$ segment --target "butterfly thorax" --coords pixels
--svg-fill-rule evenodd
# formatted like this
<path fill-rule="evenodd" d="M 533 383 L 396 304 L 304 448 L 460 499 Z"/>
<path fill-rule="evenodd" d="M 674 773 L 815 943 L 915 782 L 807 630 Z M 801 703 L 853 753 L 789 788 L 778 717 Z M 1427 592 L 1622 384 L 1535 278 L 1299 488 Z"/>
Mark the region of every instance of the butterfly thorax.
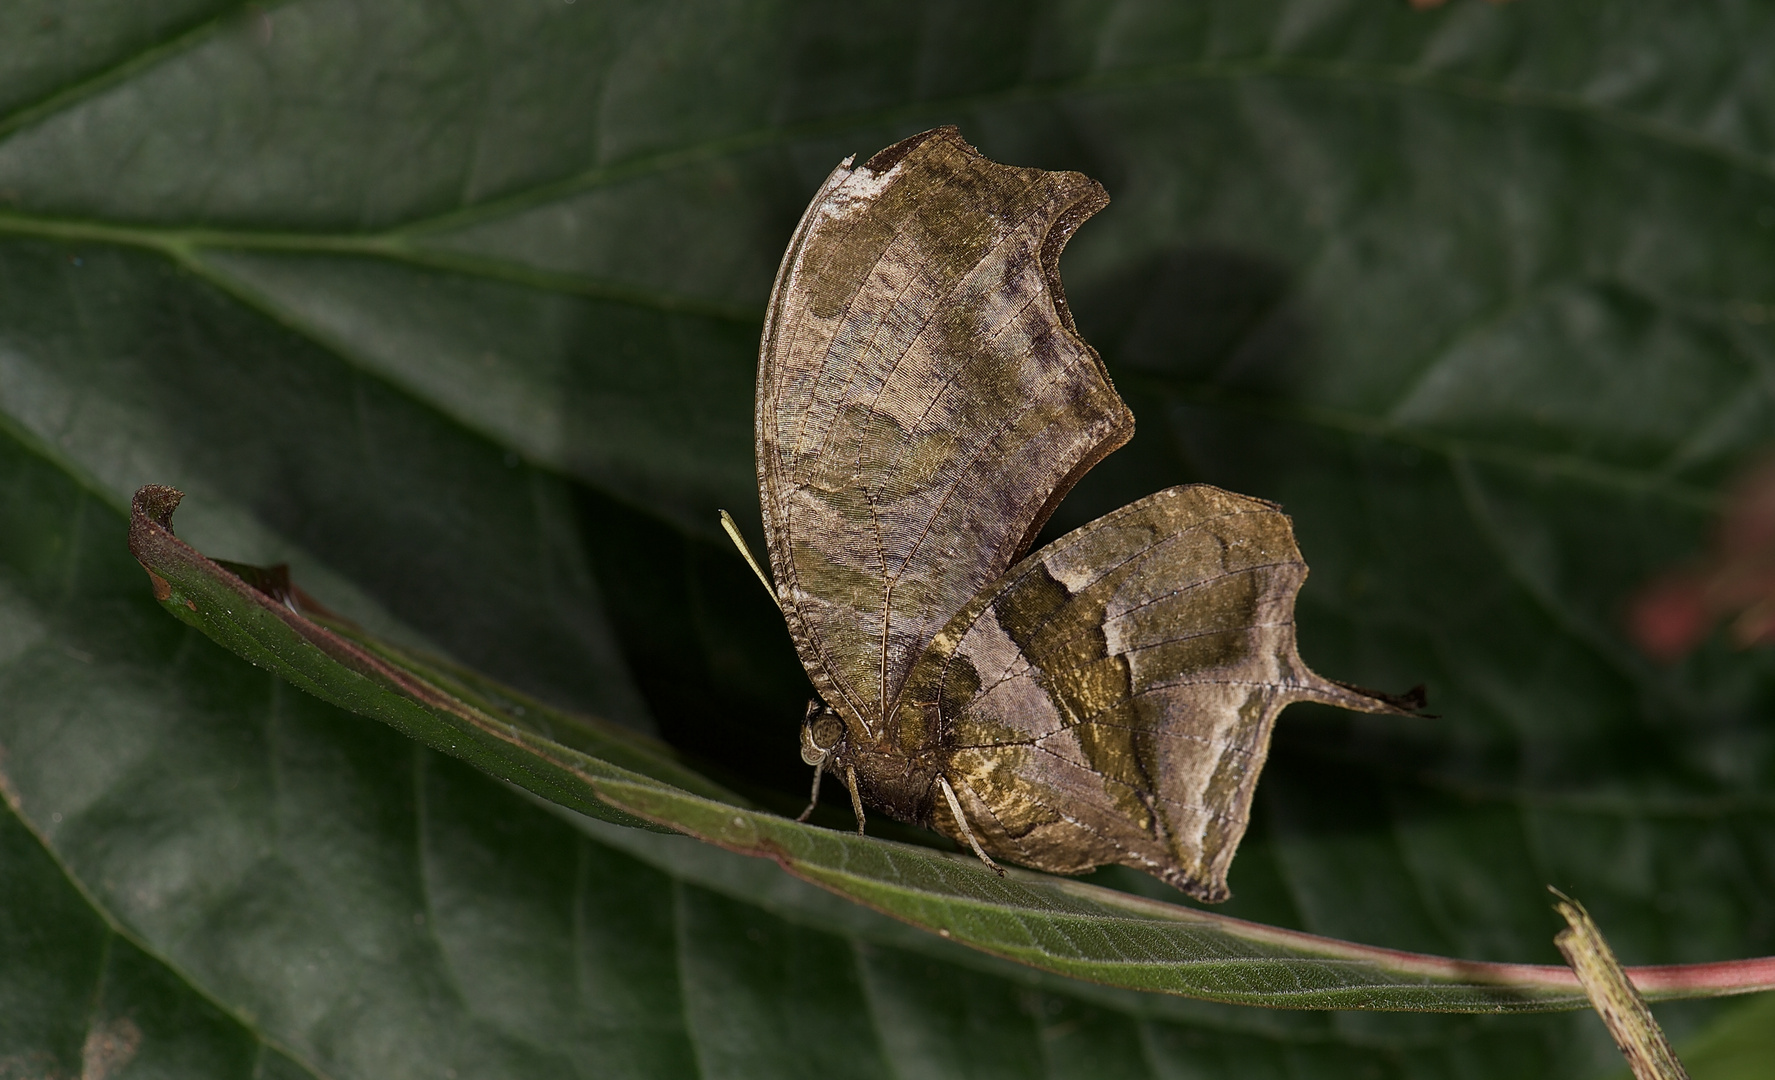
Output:
<path fill-rule="evenodd" d="M 903 822 L 928 826 L 939 795 L 937 783 L 945 755 L 934 739 L 935 729 L 925 723 L 926 710 L 914 705 L 893 709 L 886 724 L 878 723 L 874 732 L 859 720 L 847 717 L 818 698 L 810 701 L 801 732 L 801 759 L 849 782 L 853 775 L 863 802 Z"/>

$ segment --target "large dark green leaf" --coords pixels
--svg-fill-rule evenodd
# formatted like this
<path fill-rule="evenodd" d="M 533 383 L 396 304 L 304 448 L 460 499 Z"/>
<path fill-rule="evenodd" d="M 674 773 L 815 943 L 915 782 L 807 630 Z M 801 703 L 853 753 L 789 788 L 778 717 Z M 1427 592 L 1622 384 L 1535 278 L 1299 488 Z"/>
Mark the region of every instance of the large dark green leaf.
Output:
<path fill-rule="evenodd" d="M 478 773 L 246 666 L 157 609 L 122 547 L 122 519 L 41 458 L 9 448 L 0 458 L 7 521 L 1 594 L 7 722 L 1 989 L 8 1063 L 73 1074 L 116 1046 L 144 1072 L 176 1076 L 380 1076 L 798 1075 L 823 1069 L 884 1075 L 1024 1075 L 1045 1062 L 1057 1076 L 1141 1076 L 1197 1066 L 1241 1072 L 1298 1063 L 1327 1075 L 1444 1073 L 1477 1055 L 1549 1068 L 1610 1061 L 1606 1044 L 1572 1039 L 1570 1017 L 1337 1019 L 1327 1014 L 1243 1010 L 1103 988 L 1015 968 L 802 885 L 769 865 L 690 840 L 574 818 L 567 824 Z"/>
<path fill-rule="evenodd" d="M 1036 874 L 997 875 L 962 852 L 951 856 L 824 829 L 760 812 L 681 766 L 669 749 L 605 723 L 562 713 L 449 664 L 377 641 L 318 606 L 280 569 L 218 564 L 175 537 L 170 520 L 183 494 L 151 484 L 132 498 L 130 545 L 165 610 L 247 660 L 330 703 L 379 721 L 563 807 L 632 827 L 654 824 L 739 852 L 771 858 L 796 875 L 940 936 L 1046 970 L 1128 989 L 1161 991 L 1222 1002 L 1280 1007 L 1462 1012 L 1534 1011 L 1583 1005 L 1585 996 L 1566 967 L 1486 964 L 1370 948 L 1207 914 Z M 1668 969 L 1640 970 L 1639 987 L 1652 999 L 1775 988 L 1775 957 L 1685 980 Z"/>
<path fill-rule="evenodd" d="M 1142 427 L 1063 507 L 1059 528 L 1170 483 L 1202 478 L 1286 503 L 1314 572 L 1301 603 L 1303 653 L 1324 673 L 1382 687 L 1428 681 L 1440 721 L 1398 721 L 1289 710 L 1233 880 L 1231 913 L 1358 941 L 1476 959 L 1555 962 L 1543 882 L 1583 897 L 1629 964 L 1715 960 L 1775 951 L 1770 662 L 1714 646 L 1669 671 L 1639 661 L 1618 632 L 1619 603 L 1648 575 L 1697 546 L 1724 479 L 1775 431 L 1768 380 L 1775 295 L 1775 14 L 1748 5 L 1453 4 L 1428 15 L 1382 4 L 853 5 L 493 4 L 12 4 L 0 19 L 0 407 L 6 434 L 0 741 L 16 806 L 5 858 L 7 965 L 8 1047 L 76 1073 L 92 1000 L 136 1026 L 144 1072 L 154 1031 L 193 1031 L 218 1061 L 301 1061 L 330 1076 L 849 1071 L 1173 1075 L 1579 1075 L 1615 1067 L 1598 1025 L 1584 1015 L 1488 1020 L 1273 1013 L 1114 996 L 811 913 L 788 877 L 750 878 L 718 852 L 632 830 L 578 833 L 485 780 L 254 673 L 157 612 L 123 550 L 123 500 L 145 481 L 191 492 L 181 529 L 201 550 L 252 563 L 288 562 L 310 592 L 382 637 L 439 650 L 541 698 L 657 731 L 761 805 L 794 809 L 800 677 L 774 612 L 711 529 L 716 503 L 747 519 L 753 322 L 790 224 L 836 159 L 951 121 L 998 159 L 1091 172 L 1116 201 L 1074 241 L 1064 269 L 1076 308 Z M 1679 1037 L 1715 1007 L 1661 1006 Z"/>

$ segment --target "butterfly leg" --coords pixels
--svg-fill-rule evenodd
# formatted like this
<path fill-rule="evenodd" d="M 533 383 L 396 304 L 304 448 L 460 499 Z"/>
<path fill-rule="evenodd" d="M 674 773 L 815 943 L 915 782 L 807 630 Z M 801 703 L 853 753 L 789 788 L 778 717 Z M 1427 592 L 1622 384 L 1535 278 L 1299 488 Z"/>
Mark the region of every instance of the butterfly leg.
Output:
<path fill-rule="evenodd" d="M 799 822 L 806 822 L 817 805 L 824 765 L 824 757 L 815 764 L 810 802 L 806 808 L 795 820 Z"/>
<path fill-rule="evenodd" d="M 847 764 L 845 768 L 845 775 L 857 823 L 857 831 L 859 835 L 865 835 L 865 815 L 856 779 L 854 768 Z"/>
<path fill-rule="evenodd" d="M 945 777 L 939 774 L 938 781 L 954 817 L 966 839 L 974 852 L 984 863 L 1001 877 L 1005 877 L 1005 870 L 994 861 L 983 849 L 973 834 L 953 789 Z"/>

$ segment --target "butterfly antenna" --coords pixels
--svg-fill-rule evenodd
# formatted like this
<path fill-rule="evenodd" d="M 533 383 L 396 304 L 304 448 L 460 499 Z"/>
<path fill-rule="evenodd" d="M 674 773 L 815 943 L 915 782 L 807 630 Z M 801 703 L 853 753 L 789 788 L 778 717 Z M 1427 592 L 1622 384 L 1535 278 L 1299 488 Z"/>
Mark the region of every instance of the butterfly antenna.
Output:
<path fill-rule="evenodd" d="M 824 758 L 814 766 L 814 772 L 810 802 L 804 811 L 795 818 L 796 822 L 806 822 L 817 805 L 824 765 Z"/>
<path fill-rule="evenodd" d="M 938 780 L 953 815 L 967 841 L 976 855 L 1001 878 L 1005 876 L 1005 870 L 989 857 L 977 840 L 968 824 L 956 795 L 946 778 L 939 774 Z"/>
<path fill-rule="evenodd" d="M 848 764 L 845 769 L 846 780 L 849 788 L 853 809 L 857 822 L 857 831 L 859 835 L 865 835 L 865 815 L 856 780 L 854 768 Z"/>
<path fill-rule="evenodd" d="M 745 561 L 751 568 L 772 599 L 773 605 L 777 604 L 776 592 L 770 580 L 750 550 L 739 530 L 735 521 L 731 514 L 725 510 L 719 510 L 720 524 Z"/>

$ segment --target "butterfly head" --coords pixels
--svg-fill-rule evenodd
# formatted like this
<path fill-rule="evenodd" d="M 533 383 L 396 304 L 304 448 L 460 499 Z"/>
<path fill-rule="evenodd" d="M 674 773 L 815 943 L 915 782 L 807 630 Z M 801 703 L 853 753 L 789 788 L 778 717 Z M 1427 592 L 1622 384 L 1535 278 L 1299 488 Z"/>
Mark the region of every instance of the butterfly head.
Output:
<path fill-rule="evenodd" d="M 845 735 L 845 726 L 839 714 L 818 697 L 809 702 L 801 734 L 801 757 L 806 764 L 816 766 L 826 761 L 829 755 L 841 750 Z"/>

